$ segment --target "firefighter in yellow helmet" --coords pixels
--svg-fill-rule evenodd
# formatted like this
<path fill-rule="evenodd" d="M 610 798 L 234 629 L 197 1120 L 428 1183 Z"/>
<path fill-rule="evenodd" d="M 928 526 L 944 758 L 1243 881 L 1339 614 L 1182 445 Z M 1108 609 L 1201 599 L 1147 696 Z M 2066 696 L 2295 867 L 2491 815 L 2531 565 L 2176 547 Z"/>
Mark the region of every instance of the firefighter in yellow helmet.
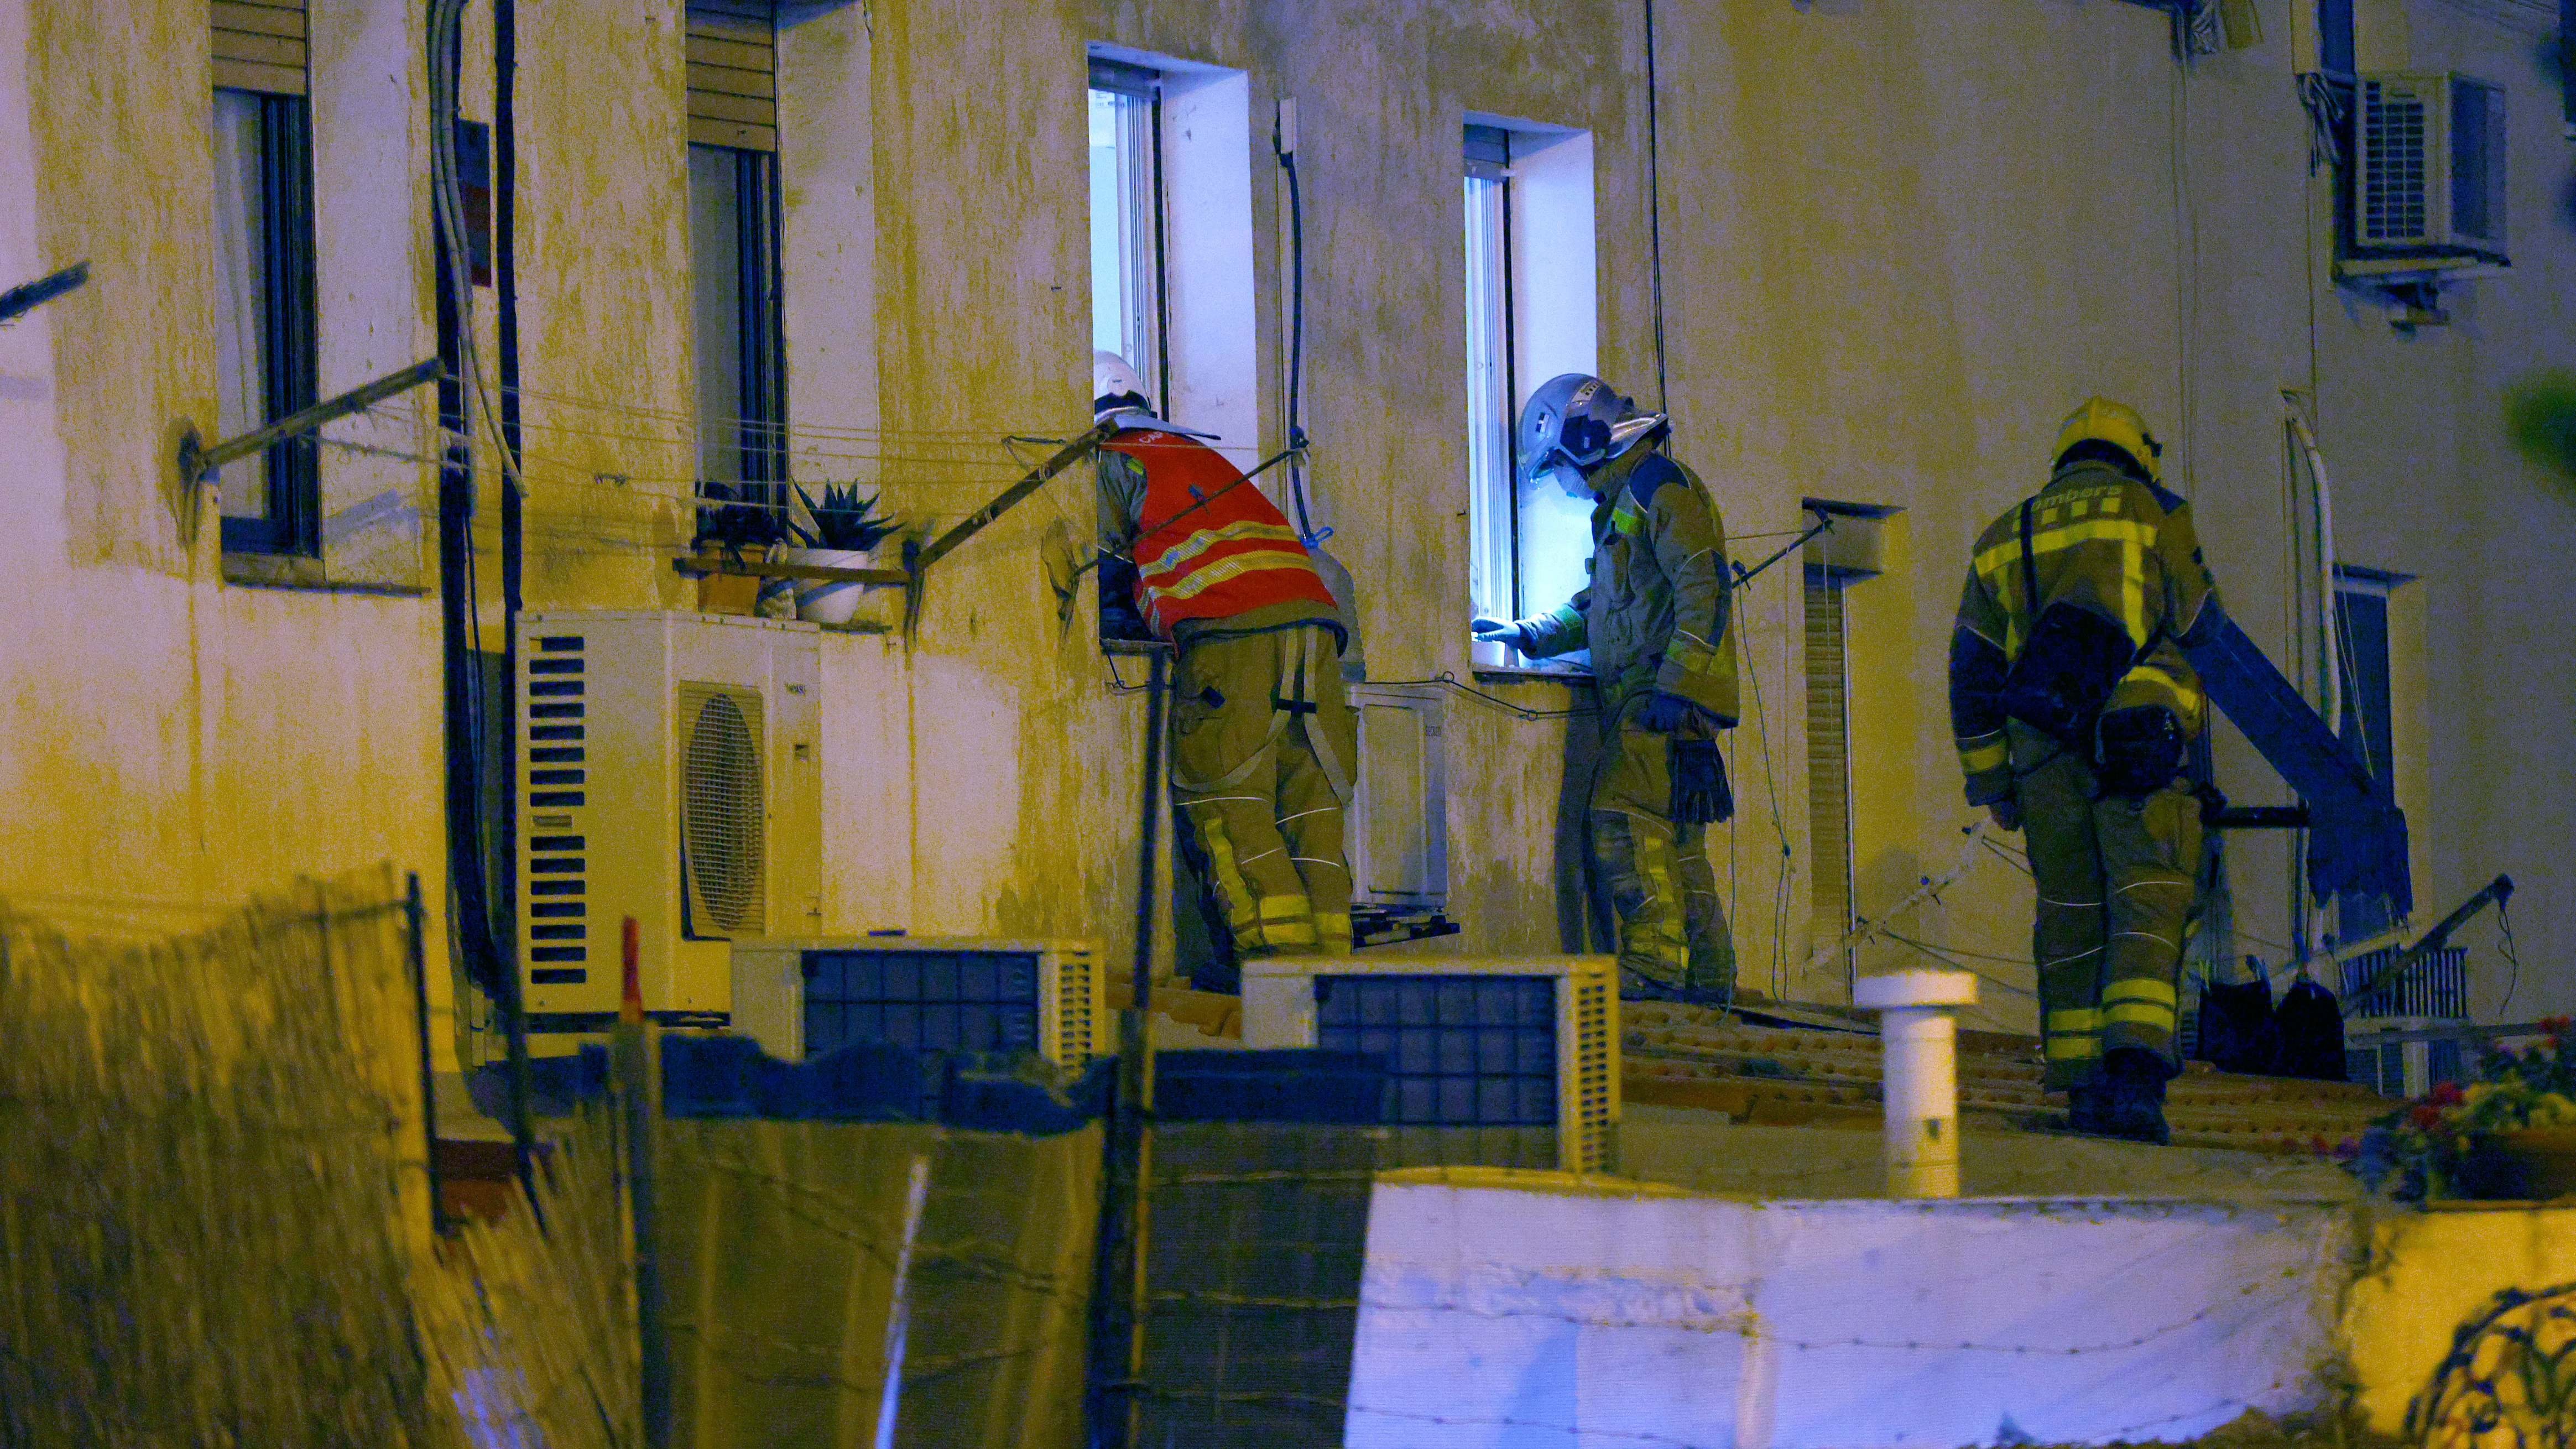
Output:
<path fill-rule="evenodd" d="M 2161 486 L 2159 447 L 2134 409 L 2096 396 L 2070 414 L 2058 435 L 2048 485 L 1995 520 L 1978 539 L 1957 617 L 1949 664 L 1950 707 L 1970 804 L 1987 806 L 1999 827 L 2023 829 L 2038 898 L 2034 931 L 2047 1087 L 2068 1092 L 2074 1129 L 2162 1143 L 2165 1084 L 2173 1073 L 2178 971 L 2203 848 L 2198 803 L 2181 781 L 2186 747 L 2204 728 L 2207 702 L 2180 646 L 2197 621 L 2217 617 L 2215 591 L 2184 500 Z"/>
<path fill-rule="evenodd" d="M 1716 733 L 1737 726 L 1738 702 L 1723 532 L 1716 505 L 1697 476 L 1662 451 L 1669 420 L 1639 410 L 1598 377 L 1568 373 L 1539 387 L 1521 414 L 1518 442 L 1523 482 L 1551 476 L 1570 496 L 1593 503 L 1590 583 L 1567 603 L 1529 620 L 1473 619 L 1476 639 L 1505 641 L 1535 658 L 1588 649 L 1599 695 L 1601 742 L 1589 790 L 1588 831 L 1595 873 L 1616 909 L 1622 995 L 1634 999 L 1683 999 L 1723 1005 L 1734 996 L 1736 957 L 1706 850 L 1706 827 L 1733 814 Z"/>

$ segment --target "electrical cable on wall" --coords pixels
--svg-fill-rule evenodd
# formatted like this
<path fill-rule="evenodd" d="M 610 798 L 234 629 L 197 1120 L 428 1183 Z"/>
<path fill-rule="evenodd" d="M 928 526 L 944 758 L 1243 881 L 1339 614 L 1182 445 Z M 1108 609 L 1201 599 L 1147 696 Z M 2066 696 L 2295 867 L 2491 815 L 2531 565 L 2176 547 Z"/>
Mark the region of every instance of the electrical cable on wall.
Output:
<path fill-rule="evenodd" d="M 1294 99 L 1283 101 L 1274 129 L 1274 149 L 1285 177 L 1289 226 L 1289 355 L 1285 384 L 1288 473 L 1301 541 L 1311 551 L 1332 534 L 1329 528 L 1319 531 L 1312 525 L 1304 488 L 1304 472 L 1308 442 L 1303 428 L 1302 389 L 1304 314 L 1302 196 L 1297 162 Z"/>
<path fill-rule="evenodd" d="M 1663 268 L 1660 223 L 1660 162 L 1657 54 L 1654 0 L 1643 0 L 1644 57 L 1646 88 L 1647 146 L 1651 304 L 1656 367 L 1658 411 L 1670 414 L 1671 406 L 1668 389 Z"/>

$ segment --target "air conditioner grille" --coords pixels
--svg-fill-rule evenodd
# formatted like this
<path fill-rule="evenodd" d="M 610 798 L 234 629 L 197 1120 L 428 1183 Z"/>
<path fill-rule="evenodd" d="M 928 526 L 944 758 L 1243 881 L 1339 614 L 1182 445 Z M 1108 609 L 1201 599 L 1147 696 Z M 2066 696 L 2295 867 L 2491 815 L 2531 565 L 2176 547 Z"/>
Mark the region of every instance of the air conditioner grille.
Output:
<path fill-rule="evenodd" d="M 1380 1057 L 1389 1075 L 1386 1121 L 1389 1125 L 1476 1126 L 1558 1126 L 1556 981 L 1550 976 L 1319 975 L 1315 978 L 1317 1046 L 1328 1051 L 1356 1051 Z"/>
<path fill-rule="evenodd" d="M 2440 949 L 2398 979 L 2383 983 L 2366 996 L 2359 994 L 2371 979 L 2394 962 L 2399 948 L 2389 947 L 2345 960 L 2341 969 L 2346 1019 L 2397 1017 L 2466 1020 L 2469 1016 L 2465 946 Z"/>
<path fill-rule="evenodd" d="M 699 933 L 757 934 L 765 927 L 765 793 L 763 788 L 761 699 L 756 691 L 690 682 L 679 687 L 679 719 L 685 734 L 681 789 L 683 868 Z"/>
<path fill-rule="evenodd" d="M 586 806 L 586 792 L 562 787 L 584 784 L 586 761 L 581 724 L 536 724 L 537 720 L 582 720 L 585 710 L 582 681 L 563 677 L 583 673 L 586 638 L 577 634 L 540 637 L 524 664 L 527 748 L 523 756 L 528 808 L 561 812 Z M 585 924 L 587 883 L 586 837 L 579 834 L 530 834 L 525 838 L 526 864 L 521 892 L 530 985 L 569 986 L 586 984 L 587 945 Z"/>
<path fill-rule="evenodd" d="M 2431 196 L 2426 168 L 2427 101 L 2413 90 L 2385 81 L 2365 81 L 2362 111 L 2364 170 L 2358 221 L 2364 243 L 2404 243 L 2424 239 L 2429 233 Z"/>
<path fill-rule="evenodd" d="M 802 955 L 803 1042 L 810 1058 L 856 1042 L 883 1042 L 918 1050 L 1021 1051 L 1039 1048 L 1041 968 L 1038 958 L 1028 954 L 970 951 L 810 950 Z"/>
<path fill-rule="evenodd" d="M 1616 1037 L 1610 1009 L 1611 980 L 1604 974 L 1589 974 L 1574 980 L 1577 1045 L 1576 1055 L 1578 1134 L 1572 1165 L 1579 1172 L 1607 1172 L 1613 1170 L 1618 1064 L 1615 1058 Z"/>

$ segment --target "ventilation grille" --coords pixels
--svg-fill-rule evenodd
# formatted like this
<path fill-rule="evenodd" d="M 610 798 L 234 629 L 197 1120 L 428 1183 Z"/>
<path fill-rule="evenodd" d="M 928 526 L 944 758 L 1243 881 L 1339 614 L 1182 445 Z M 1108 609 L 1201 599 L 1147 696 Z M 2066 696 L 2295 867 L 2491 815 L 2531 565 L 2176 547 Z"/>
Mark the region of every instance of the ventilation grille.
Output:
<path fill-rule="evenodd" d="M 759 0 L 691 0 L 687 7 L 687 71 L 689 140 L 692 144 L 771 152 L 777 149 L 777 122 L 774 7 Z"/>
<path fill-rule="evenodd" d="M 1088 950 L 1066 950 L 1055 955 L 1054 995 L 1057 1006 L 1055 1060 L 1061 1064 L 1081 1066 L 1099 1054 L 1099 984 L 1092 955 Z"/>
<path fill-rule="evenodd" d="M 524 858 L 526 866 L 521 890 L 524 940 L 531 986 L 582 985 L 587 976 L 587 842 L 583 824 L 587 801 L 586 720 L 586 638 L 578 635 L 549 635 L 536 638 L 523 663 Z"/>
<path fill-rule="evenodd" d="M 1043 966 L 1033 954 L 988 951 L 810 950 L 802 954 L 803 998 L 801 1010 L 805 1053 L 810 1059 L 854 1043 L 880 1042 L 917 1050 L 1013 1052 L 1038 1049 Z"/>
<path fill-rule="evenodd" d="M 1575 1139 L 1563 1155 L 1571 1171 L 1608 1172 L 1615 1170 L 1616 1128 L 1620 1068 L 1617 1058 L 1618 1034 L 1611 1002 L 1611 978 L 1608 972 L 1588 972 L 1572 978 L 1576 1042 Z"/>
<path fill-rule="evenodd" d="M 2356 994 L 2397 958 L 2398 948 L 2390 947 L 2345 960 L 2342 964 L 2344 1011 L 2347 1019 L 2399 1017 L 2456 1020 L 2468 1019 L 2467 947 L 2443 948 L 2396 980 L 2384 983 L 2366 997 Z"/>
<path fill-rule="evenodd" d="M 2375 245 L 2419 244 L 2430 240 L 2430 179 L 2427 173 L 2427 139 L 2428 109 L 2425 97 L 2412 88 L 2389 80 L 2371 79 L 2362 83 L 2361 124 L 2362 167 L 2356 222 L 2361 243 Z"/>
<path fill-rule="evenodd" d="M 305 0 L 216 0 L 211 6 L 212 36 L 212 82 L 215 87 L 281 95 L 305 96 L 308 90 L 308 50 Z"/>
<path fill-rule="evenodd" d="M 684 934 L 695 940 L 761 934 L 766 924 L 765 800 L 762 743 L 764 736 L 763 701 L 755 689 L 701 683 L 682 683 L 677 690 L 676 724 L 680 748 L 680 848 L 684 890 Z"/>
<path fill-rule="evenodd" d="M 1549 976 L 1353 975 L 1316 976 L 1317 1046 L 1328 1051 L 1362 1052 L 1380 1058 L 1389 1074 L 1384 1121 L 1391 1126 L 1500 1127 L 1560 1125 L 1558 1070 L 1556 979 Z"/>

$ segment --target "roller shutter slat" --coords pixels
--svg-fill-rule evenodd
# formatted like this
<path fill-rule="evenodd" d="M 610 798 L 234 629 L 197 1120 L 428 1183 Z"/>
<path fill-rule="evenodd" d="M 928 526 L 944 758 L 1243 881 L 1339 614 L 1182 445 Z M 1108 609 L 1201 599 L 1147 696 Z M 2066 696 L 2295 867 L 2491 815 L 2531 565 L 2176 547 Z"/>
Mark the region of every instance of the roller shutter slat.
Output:
<path fill-rule="evenodd" d="M 769 46 L 702 38 L 692 33 L 687 42 L 686 55 L 691 64 L 750 70 L 775 74 L 774 50 Z"/>
<path fill-rule="evenodd" d="M 211 6 L 213 26 L 219 32 L 228 30 L 302 39 L 307 35 L 306 16 L 302 8 L 248 3 L 236 3 L 232 0 L 218 0 Z"/>
<path fill-rule="evenodd" d="M 688 123 L 690 144 L 773 152 L 777 149 L 775 127 L 692 117 Z"/>
<path fill-rule="evenodd" d="M 688 84 L 690 92 L 775 99 L 775 76 L 766 72 L 691 63 L 688 68 Z"/>
<path fill-rule="evenodd" d="M 213 31 L 213 53 L 215 59 L 305 69 L 307 62 L 307 43 L 301 39 L 221 29 Z"/>
<path fill-rule="evenodd" d="M 212 85 L 217 88 L 242 90 L 270 94 L 301 96 L 307 94 L 307 74 L 303 65 L 284 66 L 218 58 L 212 63 Z"/>

